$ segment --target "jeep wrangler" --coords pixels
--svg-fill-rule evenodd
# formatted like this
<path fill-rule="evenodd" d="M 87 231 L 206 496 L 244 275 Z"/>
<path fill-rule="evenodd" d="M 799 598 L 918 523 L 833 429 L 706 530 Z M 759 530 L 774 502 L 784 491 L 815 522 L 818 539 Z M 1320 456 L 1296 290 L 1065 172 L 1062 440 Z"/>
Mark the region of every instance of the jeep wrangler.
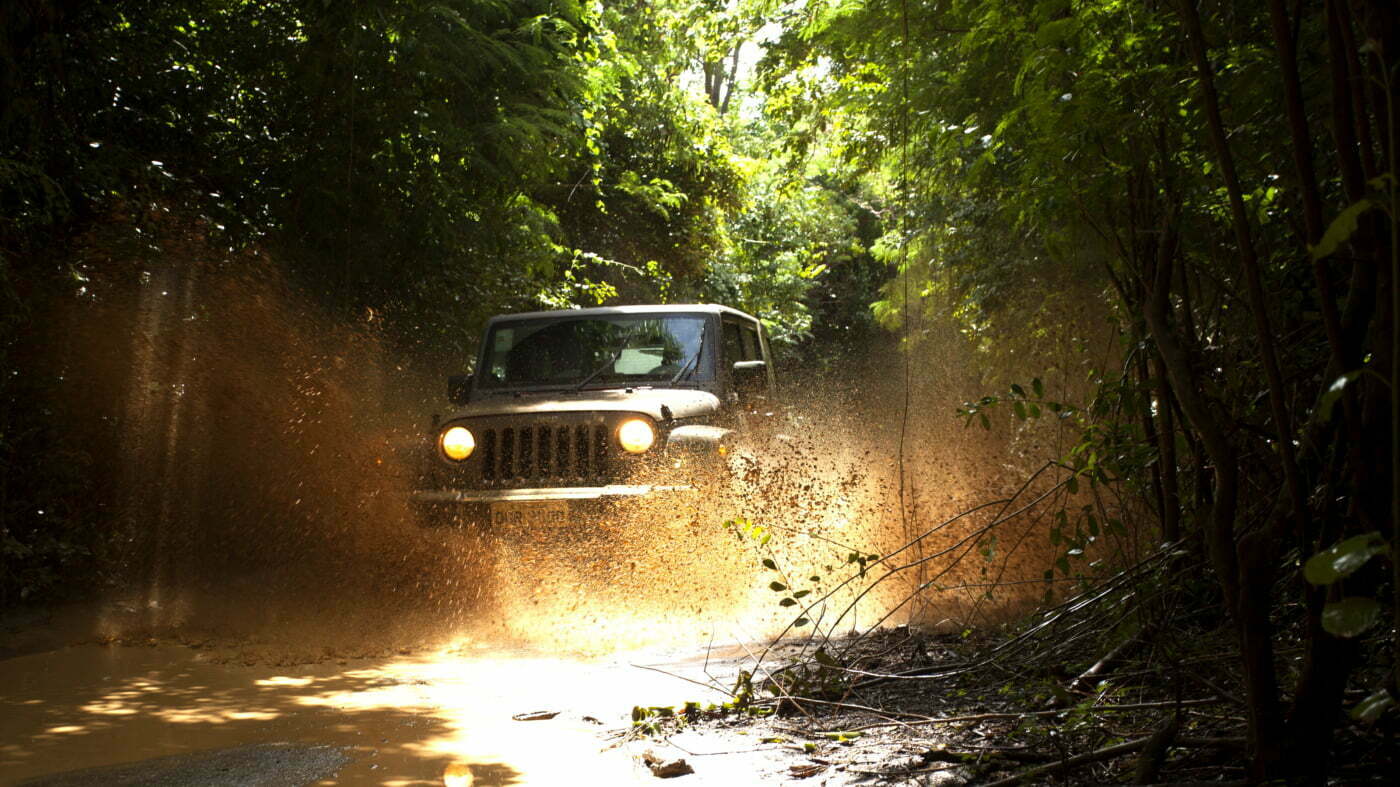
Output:
<path fill-rule="evenodd" d="M 444 418 L 436 417 L 414 501 L 458 521 L 501 528 L 578 526 L 597 521 L 618 504 L 669 499 L 699 490 L 711 476 L 723 473 L 735 442 L 756 431 L 775 387 L 770 351 L 761 322 L 748 314 L 720 305 L 654 305 L 539 312 L 498 316 L 487 322 L 474 373 L 449 377 L 448 398 L 459 409 Z"/>

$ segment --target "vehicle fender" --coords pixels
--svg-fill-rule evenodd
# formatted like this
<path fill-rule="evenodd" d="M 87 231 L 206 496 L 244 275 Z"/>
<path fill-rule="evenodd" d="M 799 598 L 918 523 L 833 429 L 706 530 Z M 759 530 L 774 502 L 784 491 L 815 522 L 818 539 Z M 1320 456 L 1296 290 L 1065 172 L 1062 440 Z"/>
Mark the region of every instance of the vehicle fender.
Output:
<path fill-rule="evenodd" d="M 734 430 L 710 425 L 685 425 L 671 429 L 667 442 L 667 450 L 694 453 L 719 457 L 729 450 L 734 440 Z"/>

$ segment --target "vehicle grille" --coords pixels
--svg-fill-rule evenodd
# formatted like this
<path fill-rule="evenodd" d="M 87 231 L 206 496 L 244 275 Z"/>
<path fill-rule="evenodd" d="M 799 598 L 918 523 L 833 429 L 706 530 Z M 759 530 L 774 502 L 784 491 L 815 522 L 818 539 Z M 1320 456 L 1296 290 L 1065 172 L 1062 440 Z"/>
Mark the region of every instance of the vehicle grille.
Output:
<path fill-rule="evenodd" d="M 485 483 L 496 486 L 573 485 L 601 484 L 608 481 L 611 448 L 606 425 L 601 423 L 573 424 L 535 424 L 489 427 L 480 432 L 481 476 Z"/>

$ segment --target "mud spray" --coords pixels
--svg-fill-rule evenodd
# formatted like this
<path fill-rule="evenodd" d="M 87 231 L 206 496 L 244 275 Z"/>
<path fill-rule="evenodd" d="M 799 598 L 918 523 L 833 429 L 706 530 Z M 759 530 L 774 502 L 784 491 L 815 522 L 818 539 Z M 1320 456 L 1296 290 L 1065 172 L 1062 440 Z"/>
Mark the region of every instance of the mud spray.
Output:
<path fill-rule="evenodd" d="M 69 381 L 59 402 L 75 428 L 89 432 L 98 471 L 93 494 L 104 496 L 118 547 L 118 581 L 95 626 L 98 636 L 112 640 L 172 636 L 189 644 L 236 643 L 234 659 L 296 662 L 437 648 L 526 644 L 583 653 L 665 643 L 680 647 L 759 640 L 784 630 L 800 615 L 808 621 L 789 633 L 850 631 L 881 622 L 955 622 L 969 593 L 939 593 L 927 585 L 928 569 L 904 572 L 866 593 L 870 579 L 883 573 L 873 558 L 898 548 L 929 525 L 979 503 L 1001 474 L 992 458 L 1005 449 L 950 418 L 959 390 L 933 369 L 924 368 L 904 469 L 919 480 L 899 510 L 899 377 L 858 367 L 816 391 L 809 383 L 777 419 L 780 438 L 763 452 L 734 456 L 725 493 L 565 531 L 487 538 L 463 529 L 421 527 L 405 502 L 412 475 L 399 459 L 427 422 L 441 378 L 421 379 L 382 345 L 371 314 L 356 325 L 328 321 L 255 258 L 220 264 L 195 262 L 218 256 L 195 247 L 182 262 L 152 263 L 101 296 L 62 310 Z M 967 535 L 955 526 L 920 544 L 918 554 L 933 554 Z M 940 576 L 946 586 L 978 576 L 976 566 Z M 899 363 L 891 352 L 870 363 Z"/>

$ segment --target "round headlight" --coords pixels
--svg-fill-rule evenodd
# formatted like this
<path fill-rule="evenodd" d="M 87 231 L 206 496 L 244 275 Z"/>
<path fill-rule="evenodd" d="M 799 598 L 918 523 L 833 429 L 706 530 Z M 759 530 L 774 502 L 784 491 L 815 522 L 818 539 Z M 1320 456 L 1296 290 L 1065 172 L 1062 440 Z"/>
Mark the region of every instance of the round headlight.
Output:
<path fill-rule="evenodd" d="M 439 439 L 439 444 L 443 454 L 452 460 L 459 461 L 467 459 L 475 448 L 474 436 L 467 428 L 460 426 L 453 426 L 443 431 Z"/>
<path fill-rule="evenodd" d="M 655 430 L 649 422 L 641 419 L 631 419 L 621 424 L 617 433 L 619 443 L 623 449 L 631 453 L 640 454 L 650 449 L 655 442 L 656 434 Z"/>

